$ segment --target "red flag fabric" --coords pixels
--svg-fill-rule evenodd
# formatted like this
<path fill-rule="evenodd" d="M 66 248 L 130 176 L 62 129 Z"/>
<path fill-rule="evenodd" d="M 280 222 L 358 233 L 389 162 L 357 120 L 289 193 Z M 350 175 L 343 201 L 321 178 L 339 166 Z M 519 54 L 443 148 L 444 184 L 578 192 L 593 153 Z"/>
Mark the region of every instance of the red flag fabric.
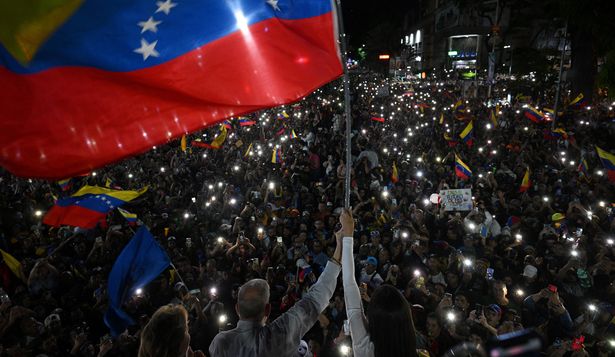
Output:
<path fill-rule="evenodd" d="M 149 150 L 153 147 L 220 122 L 224 119 L 265 108 L 294 102 L 341 75 L 343 71 L 337 39 L 336 15 L 331 0 L 285 2 L 236 0 L 231 9 L 226 1 L 153 2 L 149 0 L 87 2 L 50 37 L 26 67 L 0 49 L 0 165 L 19 176 L 59 179 L 76 176 L 121 159 Z"/>

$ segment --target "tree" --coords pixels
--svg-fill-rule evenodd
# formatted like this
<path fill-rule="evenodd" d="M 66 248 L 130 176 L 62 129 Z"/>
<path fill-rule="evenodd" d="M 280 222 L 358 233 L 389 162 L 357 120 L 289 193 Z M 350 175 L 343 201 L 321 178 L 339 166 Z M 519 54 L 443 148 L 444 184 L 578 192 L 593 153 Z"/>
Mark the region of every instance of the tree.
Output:
<path fill-rule="evenodd" d="M 615 23 L 612 19 L 615 12 L 615 3 L 611 0 L 595 0 L 589 1 L 567 0 L 545 0 L 545 13 L 564 19 L 568 22 L 568 29 L 571 52 L 571 69 L 568 74 L 568 78 L 573 93 L 582 93 L 588 98 L 592 98 L 597 76 L 597 66 L 598 58 L 604 56 L 611 50 L 615 48 L 615 39 L 613 35 L 615 31 Z"/>

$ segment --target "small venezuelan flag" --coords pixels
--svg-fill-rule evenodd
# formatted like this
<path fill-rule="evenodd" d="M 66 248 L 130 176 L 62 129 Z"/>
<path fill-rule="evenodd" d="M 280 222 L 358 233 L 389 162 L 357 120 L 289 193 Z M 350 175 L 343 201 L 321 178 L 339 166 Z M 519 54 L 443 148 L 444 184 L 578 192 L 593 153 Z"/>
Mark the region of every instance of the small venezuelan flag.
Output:
<path fill-rule="evenodd" d="M 290 138 L 293 139 L 298 138 L 297 134 L 295 132 L 293 128 L 291 131 L 291 133 Z"/>
<path fill-rule="evenodd" d="M 228 120 L 224 120 L 222 124 L 227 130 L 231 130 L 232 129 L 232 125 L 230 121 Z"/>
<path fill-rule="evenodd" d="M 557 128 L 557 129 L 551 131 L 551 133 L 554 137 L 561 138 L 565 140 L 569 139 L 568 138 L 568 135 L 566 131 L 565 130 L 561 128 Z"/>
<path fill-rule="evenodd" d="M 570 102 L 568 106 L 573 108 L 575 109 L 579 109 L 584 107 L 587 106 L 588 102 L 586 98 L 584 97 L 583 93 L 580 93 L 577 97 Z"/>
<path fill-rule="evenodd" d="M 459 99 L 454 105 L 454 106 L 453 110 L 458 113 L 463 112 L 465 111 L 466 107 L 462 99 Z"/>
<path fill-rule="evenodd" d="M 72 178 L 67 178 L 69 179 L 66 179 L 58 181 L 57 182 L 63 192 L 68 191 L 72 186 Z"/>
<path fill-rule="evenodd" d="M 587 160 L 583 158 L 580 163 L 578 167 L 579 176 L 584 179 L 588 182 L 592 179 L 591 178 L 589 174 L 589 169 L 588 165 Z"/>
<path fill-rule="evenodd" d="M 220 134 L 214 139 L 210 145 L 211 145 L 211 147 L 216 149 L 220 148 L 225 141 L 227 136 L 227 127 L 223 125 L 223 126 L 220 127 Z"/>
<path fill-rule="evenodd" d="M 527 168 L 522 180 L 521 185 L 519 189 L 519 192 L 526 192 L 531 186 L 531 182 L 530 177 L 529 168 Z"/>
<path fill-rule="evenodd" d="M 398 170 L 395 162 L 393 162 L 392 169 L 391 180 L 393 183 L 397 183 L 399 181 Z"/>
<path fill-rule="evenodd" d="M 615 155 L 612 154 L 596 146 L 596 150 L 599 157 L 604 167 L 607 171 L 607 175 L 610 181 L 615 182 Z"/>
<path fill-rule="evenodd" d="M 524 113 L 525 117 L 536 123 L 543 123 L 545 120 L 545 115 L 537 109 L 530 106 L 528 106 Z"/>
<path fill-rule="evenodd" d="M 279 149 L 274 149 L 272 153 L 272 157 L 271 162 L 275 164 L 283 162 L 282 161 L 281 149 L 277 148 Z"/>
<path fill-rule="evenodd" d="M 462 140 L 468 147 L 472 147 L 473 143 L 473 121 L 470 121 L 466 127 L 464 129 L 459 135 Z"/>
<path fill-rule="evenodd" d="M 455 154 L 455 172 L 457 176 L 463 180 L 467 180 L 472 176 L 472 172 L 469 167 L 465 164 L 457 154 Z"/>
<path fill-rule="evenodd" d="M 180 145 L 182 152 L 186 152 L 187 148 L 187 140 L 186 135 L 183 135 L 181 139 Z"/>
<path fill-rule="evenodd" d="M 25 282 L 26 280 L 22 265 L 18 260 L 8 253 L 1 249 L 0 250 L 0 255 L 1 255 L 4 262 L 7 266 L 13 273 L 16 276 L 21 280 Z"/>
<path fill-rule="evenodd" d="M 241 117 L 240 119 L 239 117 L 239 125 L 243 127 L 244 126 L 251 126 L 256 124 L 256 122 L 252 120 L 248 119 L 250 118 Z"/>
<path fill-rule="evenodd" d="M 117 208 L 121 215 L 125 218 L 129 225 L 136 225 L 137 221 L 137 214 L 129 212 L 119 207 Z"/>

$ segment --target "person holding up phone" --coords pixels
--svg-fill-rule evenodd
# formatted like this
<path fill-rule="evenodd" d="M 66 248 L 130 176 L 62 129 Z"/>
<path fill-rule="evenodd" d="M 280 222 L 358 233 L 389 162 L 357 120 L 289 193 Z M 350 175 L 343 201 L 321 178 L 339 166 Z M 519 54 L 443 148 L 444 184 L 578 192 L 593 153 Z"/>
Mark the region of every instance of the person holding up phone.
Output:
<path fill-rule="evenodd" d="M 524 319 L 529 326 L 540 326 L 547 337 L 568 336 L 572 337 L 574 333 L 573 327 L 574 327 L 572 319 L 569 313 L 565 307 L 562 300 L 559 295 L 557 286 L 549 283 L 548 287 L 544 288 L 537 293 L 530 295 L 523 300 L 524 309 L 527 313 Z"/>
<path fill-rule="evenodd" d="M 354 221 L 351 213 L 348 209 L 344 209 L 340 217 L 342 229 L 335 233 L 337 237 L 343 236 L 342 265 L 342 270 L 346 308 L 352 341 L 352 349 L 355 356 L 378 357 L 401 357 L 416 356 L 416 336 L 409 304 L 402 294 L 393 286 L 385 284 L 376 288 L 370 297 L 370 305 L 366 321 L 361 301 L 361 291 L 355 279 L 355 266 L 353 252 Z M 395 325 L 395 330 L 389 327 Z"/>

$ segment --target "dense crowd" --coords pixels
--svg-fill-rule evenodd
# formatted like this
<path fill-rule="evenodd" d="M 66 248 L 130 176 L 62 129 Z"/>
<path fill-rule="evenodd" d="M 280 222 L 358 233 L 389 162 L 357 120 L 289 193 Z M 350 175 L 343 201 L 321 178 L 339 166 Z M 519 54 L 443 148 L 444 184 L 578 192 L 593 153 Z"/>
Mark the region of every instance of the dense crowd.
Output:
<path fill-rule="evenodd" d="M 529 93 L 506 102 L 486 104 L 484 96 L 462 89 L 461 81 L 433 79 L 411 84 L 396 84 L 371 73 L 352 76 L 352 163 L 345 162 L 343 96 L 339 83 L 329 84 L 299 103 L 251 115 L 258 124 L 242 127 L 234 120 L 225 143 L 218 151 L 191 146 L 184 152 L 177 141 L 73 180 L 71 189 L 65 192 L 54 182 L 17 178 L 4 171 L 0 177 L 0 247 L 21 262 L 24 274 L 22 279 L 1 262 L 0 349 L 1 356 L 136 356 L 144 329 L 155 310 L 170 303 L 182 305 L 187 309 L 191 350 L 208 351 L 212 339 L 222 330 L 233 328 L 239 320 L 235 308 L 239 287 L 251 278 L 264 278 L 270 286 L 271 320 L 288 310 L 314 285 L 335 250 L 337 226 L 343 205 L 346 164 L 352 164 L 351 205 L 355 223 L 354 244 L 356 276 L 364 309 L 369 310 L 373 291 L 385 283 L 398 289 L 411 305 L 418 349 L 437 357 L 459 344 L 485 347 L 492 337 L 532 328 L 543 340 L 542 350 L 550 356 L 607 356 L 615 353 L 615 264 L 613 188 L 596 154 L 594 144 L 613 153 L 613 110 L 605 100 L 586 108 L 566 108 L 557 123 L 568 135 L 555 138 L 545 134 L 552 124 L 534 124 L 523 115 L 528 104 L 539 109 L 552 103 L 551 91 Z M 106 280 L 117 256 L 135 232 L 116 210 L 94 229 L 52 228 L 41 224 L 41 218 L 57 197 L 66 196 L 86 184 L 134 190 L 149 186 L 146 194 L 122 207 L 137 214 L 168 254 L 174 266 L 125 300 L 124 308 L 139 323 L 113 339 L 102 319 L 108 305 Z M 297 346 L 297 356 L 335 356 L 351 354 L 343 287 L 339 282 L 329 305 Z M 450 188 L 471 188 L 472 210 L 451 211 L 431 195 Z M 455 153 L 472 169 L 468 181 L 455 175 Z M 209 142 L 218 134 L 218 127 L 188 136 L 188 141 Z M 458 136 L 473 117 L 473 146 L 461 141 Z M 529 168 L 531 185 L 527 191 L 520 192 L 521 181 Z M 497 96 L 506 99 L 506 87 L 497 87 Z M 585 174 L 578 169 L 583 159 L 590 168 Z M 453 108 L 461 97 L 466 109 Z M 497 124 L 488 119 L 494 110 Z"/>

